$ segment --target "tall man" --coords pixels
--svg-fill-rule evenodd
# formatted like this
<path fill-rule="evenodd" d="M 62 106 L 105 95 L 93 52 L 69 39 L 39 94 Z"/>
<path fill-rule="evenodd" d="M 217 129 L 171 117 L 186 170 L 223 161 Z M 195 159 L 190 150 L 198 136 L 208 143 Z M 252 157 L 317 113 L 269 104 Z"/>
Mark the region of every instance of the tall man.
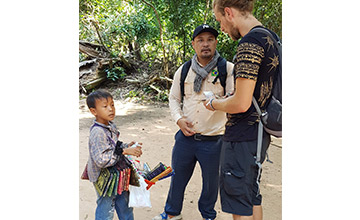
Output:
<path fill-rule="evenodd" d="M 225 113 L 221 111 L 208 111 L 202 104 L 201 100 L 205 99 L 204 91 L 211 91 L 217 96 L 223 96 L 227 93 L 233 93 L 234 83 L 232 74 L 233 68 L 233 64 L 226 61 L 226 71 L 227 73 L 225 91 L 221 84 L 220 79 L 217 75 L 220 74 L 217 64 L 220 56 L 216 49 L 218 32 L 208 25 L 204 24 L 197 27 L 194 31 L 192 39 L 192 45 L 196 53 L 191 60 L 191 64 L 184 82 L 184 95 L 182 98 L 181 87 L 181 73 L 185 65 L 183 65 L 176 71 L 170 92 L 169 103 L 171 114 L 180 129 L 175 136 L 175 143 L 172 154 L 172 167 L 176 173 L 172 177 L 167 199 L 163 213 L 153 218 L 153 220 L 169 219 L 176 220 L 182 219 L 181 213 L 185 189 L 192 175 L 196 162 L 199 162 L 202 173 L 202 191 L 198 203 L 198 208 L 201 214 L 204 219 L 215 219 L 216 215 L 214 208 L 217 199 L 218 187 L 219 160 L 222 142 L 221 138 L 224 132 L 226 119 Z"/>
<path fill-rule="evenodd" d="M 259 117 L 252 103 L 252 97 L 254 96 L 262 110 L 268 103 L 275 78 L 278 71 L 279 57 L 278 52 L 274 46 L 277 42 L 273 42 L 270 37 L 260 32 L 249 32 L 255 27 L 264 28 L 260 22 L 252 15 L 254 0 L 214 0 L 213 5 L 213 9 L 216 19 L 220 24 L 222 31 L 226 33 L 235 41 L 242 37 L 238 45 L 234 68 L 235 82 L 235 93 L 227 99 L 211 99 L 204 102 L 204 106 L 210 110 L 219 110 L 229 113 L 223 140 L 222 152 L 220 162 L 220 191 L 222 211 L 233 214 L 233 220 L 261 220 L 263 215 L 261 203 L 262 199 L 259 188 L 261 170 L 256 164 L 257 138 Z M 270 142 L 270 136 L 264 131 L 262 146 L 261 164 L 264 160 L 265 154 Z M 269 30 L 273 35 L 275 34 Z"/>

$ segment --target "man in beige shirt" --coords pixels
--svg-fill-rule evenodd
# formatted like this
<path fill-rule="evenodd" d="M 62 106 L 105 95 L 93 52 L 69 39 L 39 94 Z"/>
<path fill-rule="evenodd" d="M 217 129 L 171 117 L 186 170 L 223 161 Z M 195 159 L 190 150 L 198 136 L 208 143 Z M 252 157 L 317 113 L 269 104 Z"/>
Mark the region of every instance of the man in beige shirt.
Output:
<path fill-rule="evenodd" d="M 181 87 L 181 74 L 184 64 L 176 71 L 170 92 L 169 99 L 169 104 L 172 116 L 180 129 L 175 136 L 175 143 L 172 154 L 172 168 L 176 171 L 172 179 L 164 211 L 163 213 L 153 218 L 153 220 L 161 220 L 168 219 L 177 220 L 182 219 L 181 214 L 185 188 L 191 177 L 197 161 L 199 162 L 201 168 L 203 185 L 201 194 L 198 204 L 199 211 L 204 219 L 216 219 L 216 213 L 214 208 L 218 193 L 219 167 L 220 154 L 222 142 L 222 136 L 225 130 L 226 116 L 225 112 L 219 111 L 208 111 L 203 105 L 201 101 L 206 99 L 204 92 L 211 92 L 217 97 L 222 97 L 233 92 L 234 86 L 234 79 L 232 74 L 233 68 L 233 64 L 226 61 L 226 83 L 225 88 L 221 85 L 218 68 L 218 61 L 222 59 L 216 49 L 218 32 L 208 25 L 204 24 L 197 27 L 194 31 L 192 41 L 192 45 L 196 53 L 192 59 L 191 64 L 184 82 L 184 96 L 182 96 Z"/>

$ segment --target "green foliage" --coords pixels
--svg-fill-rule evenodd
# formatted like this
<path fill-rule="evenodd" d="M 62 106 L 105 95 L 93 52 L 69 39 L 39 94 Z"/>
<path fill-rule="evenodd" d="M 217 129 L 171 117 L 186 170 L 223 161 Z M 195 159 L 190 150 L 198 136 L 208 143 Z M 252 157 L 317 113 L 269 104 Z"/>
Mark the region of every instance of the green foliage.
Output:
<path fill-rule="evenodd" d="M 141 49 L 140 53 L 151 62 L 156 58 L 161 60 L 160 35 L 159 26 L 153 9 L 140 0 L 129 0 L 125 1 L 117 0 L 79 0 L 79 39 L 95 43 L 100 43 L 100 39 L 96 32 L 96 27 L 107 48 L 111 51 L 111 55 L 115 57 L 120 53 L 125 53 L 134 52 L 132 46 L 136 42 Z M 204 22 L 205 13 L 207 12 L 207 23 L 220 30 L 218 22 L 216 22 L 211 9 L 212 0 L 209 0 L 210 6 L 208 9 L 206 0 L 195 1 L 191 0 L 146 0 L 155 7 L 159 14 L 163 30 L 165 44 L 170 61 L 177 65 L 180 65 L 187 60 L 191 58 L 194 52 L 191 45 L 191 38 L 194 28 Z M 255 2 L 254 15 L 267 27 L 273 30 L 281 36 L 282 8 L 282 4 L 281 0 L 259 0 Z M 224 34 L 220 33 L 218 39 L 219 43 L 217 48 L 221 55 L 231 61 L 235 52 L 237 43 L 233 41 Z"/>
<path fill-rule="evenodd" d="M 135 98 L 136 97 L 139 95 L 139 91 L 130 90 L 129 92 L 125 97 Z"/>
<path fill-rule="evenodd" d="M 110 69 L 105 69 L 105 73 L 107 74 L 107 78 L 113 81 L 120 79 L 118 78 L 123 79 L 126 75 L 125 71 L 123 67 L 114 67 Z"/>
<path fill-rule="evenodd" d="M 256 18 L 266 27 L 272 30 L 277 33 L 280 37 L 281 39 L 282 35 L 282 1 L 280 0 L 258 0 L 255 2 L 253 14 Z"/>
<path fill-rule="evenodd" d="M 154 10 L 142 0 L 79 0 L 79 39 L 94 43 L 101 44 L 100 37 L 103 43 L 108 49 L 112 57 L 118 57 L 119 54 L 123 55 L 130 53 L 134 55 L 137 51 L 141 59 L 146 62 L 150 68 L 157 66 L 152 64 L 162 62 L 163 57 L 160 39 L 160 28 Z M 176 68 L 171 68 L 170 76 L 172 76 L 177 67 L 193 56 L 194 52 L 191 43 L 192 31 L 200 24 L 206 23 L 216 28 L 219 32 L 217 49 L 222 56 L 231 61 L 236 52 L 237 42 L 233 41 L 225 34 L 220 31 L 220 25 L 216 21 L 212 11 L 212 0 L 201 0 L 197 1 L 191 0 L 145 0 L 154 6 L 160 17 L 161 25 L 163 29 L 163 38 L 169 63 Z M 281 37 L 282 33 L 281 22 L 282 24 L 282 4 L 281 0 L 256 0 L 253 12 L 256 18 L 266 27 L 274 31 Z M 125 74 L 124 70 L 116 67 L 111 69 L 106 70 L 107 77 L 114 81 L 123 78 Z M 159 100 L 166 100 L 168 96 L 164 93 L 157 96 Z M 79 59 L 83 60 L 87 58 L 79 53 Z M 137 94 L 129 92 L 129 96 L 136 96 Z M 205 23 L 205 14 L 207 14 L 206 19 Z"/>
<path fill-rule="evenodd" d="M 162 92 L 156 96 L 156 100 L 159 101 L 163 102 L 168 101 L 168 91 L 167 90 Z"/>

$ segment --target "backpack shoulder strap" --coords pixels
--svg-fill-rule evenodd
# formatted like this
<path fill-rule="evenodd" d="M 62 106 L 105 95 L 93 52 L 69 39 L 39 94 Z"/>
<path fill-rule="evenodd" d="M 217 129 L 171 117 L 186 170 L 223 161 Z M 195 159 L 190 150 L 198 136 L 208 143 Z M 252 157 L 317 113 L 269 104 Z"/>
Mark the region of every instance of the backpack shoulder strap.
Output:
<path fill-rule="evenodd" d="M 185 94 L 184 91 L 184 83 L 190 67 L 191 65 L 191 60 L 190 60 L 186 62 L 185 63 L 182 68 L 181 72 L 180 81 L 181 97 L 181 103 Z"/>
<path fill-rule="evenodd" d="M 227 65 L 226 67 L 227 62 L 225 58 L 221 57 L 219 57 L 217 63 L 218 74 L 215 78 L 212 83 L 215 84 L 215 83 L 219 77 L 222 88 L 223 86 L 224 92 L 224 96 L 226 93 L 226 88 L 227 70 Z"/>
<path fill-rule="evenodd" d="M 106 134 L 106 130 L 108 130 L 108 129 L 99 125 L 95 123 L 90 127 L 90 133 L 91 131 L 94 127 L 99 127 L 103 129 L 110 143 L 114 145 L 115 147 L 116 143 L 112 140 L 112 138 Z M 112 136 L 111 132 L 110 130 L 110 133 Z"/>
<path fill-rule="evenodd" d="M 221 57 L 219 57 L 217 62 L 218 74 L 212 83 L 214 84 L 219 77 L 220 81 L 220 82 L 222 86 L 224 89 L 224 96 L 226 93 L 226 88 L 227 70 L 227 65 L 226 67 L 227 62 L 225 58 Z M 180 81 L 181 97 L 181 101 L 182 101 L 185 94 L 184 91 L 184 86 L 185 80 L 191 65 L 191 60 L 190 60 L 186 62 L 185 63 L 182 68 L 181 73 Z"/>
<path fill-rule="evenodd" d="M 280 38 L 275 32 L 275 35 L 277 39 L 275 39 L 274 35 L 266 29 L 262 27 L 257 27 L 253 28 L 250 32 L 259 32 L 263 33 L 268 36 L 275 42 L 278 42 L 275 45 L 275 46 L 277 49 L 279 53 L 280 59 L 282 56 L 282 43 Z"/>
<path fill-rule="evenodd" d="M 257 27 L 250 30 L 253 32 L 260 32 L 268 36 L 275 42 L 275 46 L 279 54 L 279 69 L 278 74 L 275 75 L 274 85 L 273 90 L 273 94 L 281 103 L 282 101 L 282 93 L 281 89 L 282 85 L 282 45 L 281 40 L 277 34 L 275 32 L 276 40 L 272 33 L 266 29 L 262 27 Z"/>

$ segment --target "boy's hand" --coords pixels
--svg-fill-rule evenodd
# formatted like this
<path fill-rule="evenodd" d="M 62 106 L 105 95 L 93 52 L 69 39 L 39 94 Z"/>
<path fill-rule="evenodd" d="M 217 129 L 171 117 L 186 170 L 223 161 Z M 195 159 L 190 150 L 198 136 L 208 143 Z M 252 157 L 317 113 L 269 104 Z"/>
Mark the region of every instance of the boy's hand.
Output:
<path fill-rule="evenodd" d="M 139 145 L 142 145 L 142 143 L 135 142 L 136 141 L 131 141 L 128 145 L 128 147 L 131 147 L 136 143 Z"/>
<path fill-rule="evenodd" d="M 138 157 L 140 157 L 142 154 L 141 146 L 136 146 L 138 147 L 131 147 L 123 149 L 123 154 L 126 155 L 132 155 Z M 132 143 L 130 143 L 129 146 L 131 146 L 130 144 Z"/>

